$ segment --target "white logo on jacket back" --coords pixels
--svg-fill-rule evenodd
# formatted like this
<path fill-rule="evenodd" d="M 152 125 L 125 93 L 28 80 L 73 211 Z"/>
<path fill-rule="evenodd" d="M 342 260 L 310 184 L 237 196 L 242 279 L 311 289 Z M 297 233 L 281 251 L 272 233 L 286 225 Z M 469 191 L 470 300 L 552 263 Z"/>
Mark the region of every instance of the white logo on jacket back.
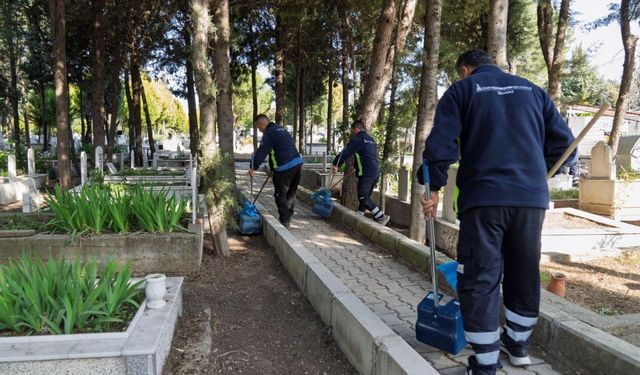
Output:
<path fill-rule="evenodd" d="M 505 86 L 481 86 L 480 84 L 476 84 L 476 93 L 481 93 L 494 92 L 500 95 L 507 95 L 512 94 L 516 91 L 532 91 L 532 87 L 528 86 L 515 85 Z"/>

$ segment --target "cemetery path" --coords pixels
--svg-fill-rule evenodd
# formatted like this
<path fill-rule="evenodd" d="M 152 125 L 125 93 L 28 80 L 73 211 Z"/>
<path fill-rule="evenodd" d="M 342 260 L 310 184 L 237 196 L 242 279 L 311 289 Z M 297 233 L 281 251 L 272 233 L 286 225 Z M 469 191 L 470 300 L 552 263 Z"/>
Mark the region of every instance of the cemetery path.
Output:
<path fill-rule="evenodd" d="M 264 375 L 298 374 L 321 375 L 353 375 L 357 373 L 334 342 L 329 332 L 306 299 L 289 276 L 276 255 L 261 236 L 251 237 L 228 233 L 232 254 L 230 258 L 214 257 L 210 237 L 206 238 L 201 271 L 186 276 L 184 287 L 184 310 L 173 341 L 171 352 L 164 370 L 164 374 L 235 374 Z"/>

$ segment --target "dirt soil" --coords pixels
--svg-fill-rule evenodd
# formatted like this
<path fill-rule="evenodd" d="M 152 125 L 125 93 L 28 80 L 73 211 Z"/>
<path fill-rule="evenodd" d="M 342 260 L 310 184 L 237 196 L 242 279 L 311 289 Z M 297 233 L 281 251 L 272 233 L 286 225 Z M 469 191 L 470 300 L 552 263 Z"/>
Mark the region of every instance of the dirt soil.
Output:
<path fill-rule="evenodd" d="M 612 315 L 640 313 L 640 247 L 632 251 L 628 251 L 617 257 L 602 258 L 583 262 L 541 263 L 541 272 L 551 273 L 560 272 L 566 275 L 566 299 L 603 315 Z"/>
<path fill-rule="evenodd" d="M 184 285 L 184 310 L 174 337 L 169 358 L 164 370 L 164 374 L 288 374 L 333 375 L 357 373 L 334 342 L 328 330 L 285 270 L 274 252 L 262 237 L 249 237 L 228 233 L 232 254 L 231 258 L 223 258 L 212 255 L 211 238 L 206 238 L 201 271 L 187 276 Z"/>
<path fill-rule="evenodd" d="M 551 212 L 547 211 L 543 225 L 543 229 L 578 229 L 601 228 L 606 228 L 611 226 L 602 224 L 583 218 L 561 212 Z"/>

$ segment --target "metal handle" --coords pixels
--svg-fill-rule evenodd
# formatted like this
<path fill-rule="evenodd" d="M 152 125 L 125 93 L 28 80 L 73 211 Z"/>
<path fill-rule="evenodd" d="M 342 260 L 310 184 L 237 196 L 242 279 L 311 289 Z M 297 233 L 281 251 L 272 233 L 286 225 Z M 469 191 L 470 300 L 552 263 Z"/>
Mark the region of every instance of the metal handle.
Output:
<path fill-rule="evenodd" d="M 252 174 L 250 174 L 250 198 L 252 202 L 253 200 L 253 183 L 254 179 Z M 250 171 L 253 172 L 253 153 L 251 153 L 250 167 Z"/>
<path fill-rule="evenodd" d="M 439 301 L 437 272 L 436 265 L 435 242 L 435 233 L 432 214 L 430 209 L 427 216 L 427 233 L 429 241 L 429 245 L 431 258 L 431 275 L 434 299 L 434 306 L 438 306 Z M 422 166 L 423 179 L 425 184 L 425 195 L 430 199 L 430 179 L 427 160 L 425 159 Z"/>

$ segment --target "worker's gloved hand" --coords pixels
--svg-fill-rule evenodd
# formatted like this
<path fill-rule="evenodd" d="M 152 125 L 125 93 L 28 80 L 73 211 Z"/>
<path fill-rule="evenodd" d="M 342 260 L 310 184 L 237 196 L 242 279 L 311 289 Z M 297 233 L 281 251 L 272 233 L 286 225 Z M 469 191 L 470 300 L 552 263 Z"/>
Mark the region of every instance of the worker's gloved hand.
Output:
<path fill-rule="evenodd" d="M 249 169 L 248 173 L 252 178 L 255 177 L 256 171 L 252 169 Z"/>
<path fill-rule="evenodd" d="M 429 201 L 426 197 L 426 193 L 422 193 L 421 202 L 423 209 L 423 213 L 427 219 L 430 212 L 433 218 L 436 218 L 437 213 L 437 209 L 439 197 L 437 191 L 431 191 Z"/>

